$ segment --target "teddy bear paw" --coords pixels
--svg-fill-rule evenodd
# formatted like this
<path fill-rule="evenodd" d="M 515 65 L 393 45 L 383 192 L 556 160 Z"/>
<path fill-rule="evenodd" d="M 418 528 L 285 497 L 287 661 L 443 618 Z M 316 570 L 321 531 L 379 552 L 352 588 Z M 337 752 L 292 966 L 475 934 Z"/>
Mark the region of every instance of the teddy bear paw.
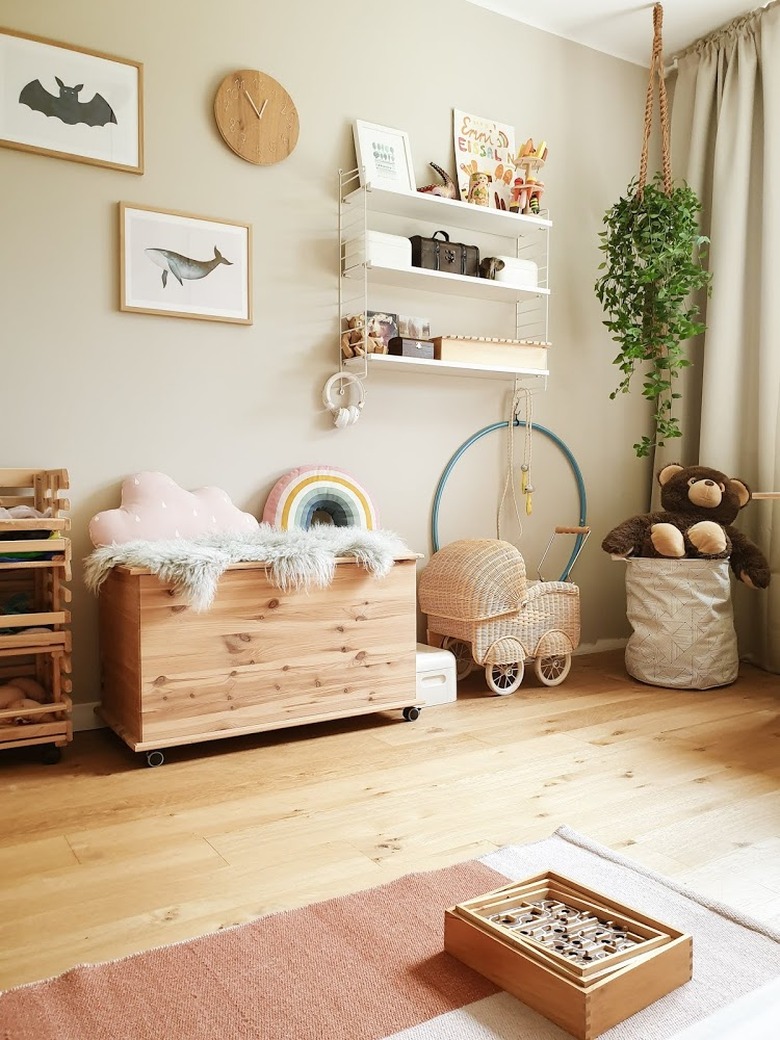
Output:
<path fill-rule="evenodd" d="M 714 557 L 726 553 L 729 547 L 728 539 L 721 526 L 713 521 L 699 521 L 688 529 L 686 533 L 691 544 L 704 556 Z"/>
<path fill-rule="evenodd" d="M 770 573 L 768 567 L 758 567 L 749 569 L 743 568 L 737 569 L 737 575 L 740 581 L 749 587 L 755 589 L 766 589 L 770 583 Z"/>
<path fill-rule="evenodd" d="M 683 533 L 671 523 L 658 523 L 651 526 L 650 533 L 650 539 L 655 550 L 660 556 L 670 558 L 681 558 L 685 556 L 685 547 Z"/>

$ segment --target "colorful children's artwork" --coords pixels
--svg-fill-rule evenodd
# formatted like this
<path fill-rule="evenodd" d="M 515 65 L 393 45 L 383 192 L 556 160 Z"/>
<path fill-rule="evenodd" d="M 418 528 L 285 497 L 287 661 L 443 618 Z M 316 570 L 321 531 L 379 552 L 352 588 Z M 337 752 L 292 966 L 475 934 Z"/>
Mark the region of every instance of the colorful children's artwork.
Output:
<path fill-rule="evenodd" d="M 453 113 L 453 134 L 456 169 L 460 198 L 465 201 L 469 199 L 470 186 L 474 187 L 473 174 L 486 174 L 490 179 L 487 185 L 489 207 L 507 210 L 510 199 L 510 189 L 515 176 L 514 160 L 517 154 L 514 127 L 485 118 L 469 114 L 456 109 Z M 481 206 L 485 204 L 483 197 L 479 195 L 472 200 Z M 484 185 L 484 178 L 479 178 L 479 183 Z"/>

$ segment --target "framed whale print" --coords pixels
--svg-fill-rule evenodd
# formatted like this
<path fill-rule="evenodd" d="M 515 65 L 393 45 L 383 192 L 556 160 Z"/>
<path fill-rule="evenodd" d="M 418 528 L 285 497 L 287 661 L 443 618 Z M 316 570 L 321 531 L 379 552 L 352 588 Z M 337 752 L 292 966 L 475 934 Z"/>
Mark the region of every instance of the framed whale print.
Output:
<path fill-rule="evenodd" d="M 134 205 L 122 202 L 119 206 L 120 240 L 120 311 L 246 324 L 252 324 L 251 275 L 251 225 Z"/>
<path fill-rule="evenodd" d="M 0 27 L 0 145 L 7 147 L 139 174 L 143 173 L 143 67 L 141 63 Z"/>

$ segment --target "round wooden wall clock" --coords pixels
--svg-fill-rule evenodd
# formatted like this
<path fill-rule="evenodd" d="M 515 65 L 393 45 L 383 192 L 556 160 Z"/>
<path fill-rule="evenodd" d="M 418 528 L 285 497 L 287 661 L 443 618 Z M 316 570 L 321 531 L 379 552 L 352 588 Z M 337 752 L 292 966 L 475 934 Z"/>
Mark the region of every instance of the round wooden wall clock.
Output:
<path fill-rule="evenodd" d="M 241 70 L 230 73 L 222 81 L 215 96 L 214 113 L 217 127 L 226 144 L 241 158 L 258 165 L 269 165 L 285 159 L 295 148 L 299 133 L 298 113 L 290 95 L 274 78 L 258 70 Z"/>

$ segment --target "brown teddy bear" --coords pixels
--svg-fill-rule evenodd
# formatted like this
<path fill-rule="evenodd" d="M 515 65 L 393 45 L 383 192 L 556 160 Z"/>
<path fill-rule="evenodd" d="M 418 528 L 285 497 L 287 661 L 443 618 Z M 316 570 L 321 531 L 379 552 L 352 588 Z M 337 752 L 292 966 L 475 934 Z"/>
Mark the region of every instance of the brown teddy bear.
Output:
<path fill-rule="evenodd" d="M 387 347 L 382 337 L 369 326 L 364 335 L 364 315 L 353 315 L 346 318 L 347 327 L 341 337 L 341 348 L 343 356 L 347 358 L 362 356 L 366 353 L 387 353 Z"/>
<path fill-rule="evenodd" d="M 709 467 L 697 466 L 686 467 L 674 462 L 660 470 L 657 478 L 660 485 L 662 510 L 635 516 L 623 522 L 607 534 L 602 543 L 602 548 L 611 555 L 643 557 L 729 559 L 732 570 L 737 578 L 751 587 L 766 588 L 770 580 L 769 565 L 761 550 L 732 525 L 739 512 L 752 499 L 751 491 L 744 482 Z"/>

